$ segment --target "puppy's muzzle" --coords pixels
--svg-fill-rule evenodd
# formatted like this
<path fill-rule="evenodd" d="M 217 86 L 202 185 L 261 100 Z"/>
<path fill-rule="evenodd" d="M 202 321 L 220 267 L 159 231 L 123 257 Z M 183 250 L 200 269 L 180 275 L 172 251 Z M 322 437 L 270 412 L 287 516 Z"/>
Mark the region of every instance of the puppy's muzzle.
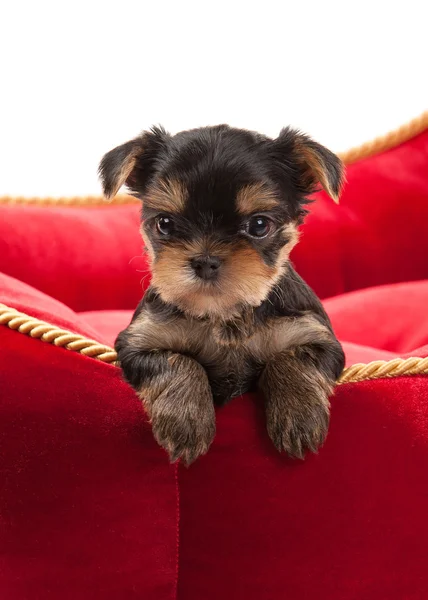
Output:
<path fill-rule="evenodd" d="M 204 280 L 215 280 L 217 277 L 221 266 L 222 260 L 216 256 L 209 256 L 196 257 L 191 259 L 190 263 L 193 270 L 196 276 Z"/>

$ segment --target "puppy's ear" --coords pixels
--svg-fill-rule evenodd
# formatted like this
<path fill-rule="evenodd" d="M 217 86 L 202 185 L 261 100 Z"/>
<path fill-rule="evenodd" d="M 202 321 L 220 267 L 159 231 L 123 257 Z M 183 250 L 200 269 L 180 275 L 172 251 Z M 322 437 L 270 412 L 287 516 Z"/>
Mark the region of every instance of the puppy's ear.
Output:
<path fill-rule="evenodd" d="M 344 165 L 338 157 L 328 149 L 314 141 L 308 136 L 294 129 L 288 127 L 283 129 L 278 137 L 274 142 L 276 149 L 285 161 L 287 172 L 292 175 L 293 181 L 299 192 L 305 195 L 309 195 L 316 191 L 319 184 L 335 202 L 339 201 L 340 192 L 344 181 Z"/>
<path fill-rule="evenodd" d="M 140 136 L 117 147 L 105 154 L 100 163 L 98 171 L 102 184 L 104 195 L 109 199 L 113 198 L 117 193 L 122 185 L 126 185 L 129 189 L 137 194 L 142 194 L 153 172 L 156 159 L 164 148 L 169 135 L 162 127 L 154 127 L 148 132 L 143 132 Z"/>

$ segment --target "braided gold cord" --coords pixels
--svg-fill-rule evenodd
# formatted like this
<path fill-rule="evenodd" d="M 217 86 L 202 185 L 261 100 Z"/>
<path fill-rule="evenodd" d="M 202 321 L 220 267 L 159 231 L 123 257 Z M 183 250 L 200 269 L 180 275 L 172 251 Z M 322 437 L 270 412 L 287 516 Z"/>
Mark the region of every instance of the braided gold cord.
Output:
<path fill-rule="evenodd" d="M 139 200 L 132 196 L 123 194 L 115 197 L 110 203 L 102 196 L 87 196 L 65 197 L 54 198 L 52 197 L 24 197 L 4 196 L 0 197 L 0 204 L 19 205 L 48 206 L 52 206 L 77 207 L 81 206 L 98 207 L 107 207 L 119 205 L 134 204 L 140 203 Z"/>
<path fill-rule="evenodd" d="M 345 164 L 350 164 L 363 159 L 380 153 L 393 148 L 411 139 L 424 131 L 428 128 L 428 110 L 409 122 L 388 133 L 347 151 L 338 154 Z"/>
<path fill-rule="evenodd" d="M 107 363 L 114 363 L 117 358 L 116 352 L 111 348 L 96 341 L 60 328 L 54 325 L 30 316 L 20 312 L 15 309 L 0 303 L 0 325 L 8 326 L 9 328 L 43 341 L 94 358 Z"/>
<path fill-rule="evenodd" d="M 340 384 L 349 383 L 353 383 L 366 380 L 382 378 L 389 378 L 407 375 L 428 375 L 428 358 L 411 357 L 406 359 L 398 358 L 387 361 L 380 360 L 371 362 L 366 364 L 362 363 L 358 363 L 351 366 L 344 370 L 338 382 Z"/>
<path fill-rule="evenodd" d="M 386 134 L 378 137 L 361 145 L 339 154 L 339 156 L 345 164 L 350 164 L 362 159 L 378 154 L 405 142 L 426 130 L 428 127 L 428 110 L 409 122 Z M 105 207 L 128 204 L 136 204 L 140 201 L 132 196 L 123 194 L 115 197 L 112 201 L 108 202 L 101 196 L 87 196 L 65 197 L 54 198 L 50 197 L 41 198 L 37 197 L 20 197 L 6 196 L 0 197 L 0 204 L 47 206 L 51 205 L 74 206 L 82 206 Z"/>
<path fill-rule="evenodd" d="M 116 363 L 117 355 L 113 348 L 102 344 L 96 341 L 60 328 L 52 324 L 40 320 L 20 312 L 15 309 L 0 303 L 0 325 L 8 326 L 9 328 L 43 341 L 99 360 L 106 363 Z M 398 358 L 388 361 L 378 360 L 366 364 L 362 363 L 355 364 L 345 369 L 339 379 L 338 384 L 354 383 L 366 380 L 413 375 L 428 375 L 428 358 L 411 357 L 406 359 Z"/>

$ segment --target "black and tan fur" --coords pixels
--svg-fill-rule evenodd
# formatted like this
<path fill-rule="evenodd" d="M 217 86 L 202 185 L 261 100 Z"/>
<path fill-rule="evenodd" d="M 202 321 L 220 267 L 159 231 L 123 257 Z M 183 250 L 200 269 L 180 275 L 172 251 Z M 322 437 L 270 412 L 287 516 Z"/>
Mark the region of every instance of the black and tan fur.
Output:
<path fill-rule="evenodd" d="M 287 127 L 275 140 L 251 132 L 219 126 L 182 132 L 173 137 L 158 127 L 107 153 L 99 165 L 106 196 L 113 196 L 123 183 L 142 200 L 142 232 L 152 269 L 152 281 L 128 328 L 118 335 L 116 346 L 123 373 L 145 404 L 156 438 L 174 460 L 181 458 L 188 464 L 207 451 L 215 434 L 214 402 L 221 404 L 247 391 L 258 388 L 265 398 L 268 433 L 278 449 L 302 458 L 306 449 L 316 451 L 326 437 L 329 419 L 329 397 L 344 365 L 344 354 L 318 298 L 293 269 L 288 256 L 298 240 L 298 227 L 306 213 L 307 198 L 320 183 L 335 200 L 339 194 L 343 176 L 341 163 L 335 155 L 306 136 Z"/>

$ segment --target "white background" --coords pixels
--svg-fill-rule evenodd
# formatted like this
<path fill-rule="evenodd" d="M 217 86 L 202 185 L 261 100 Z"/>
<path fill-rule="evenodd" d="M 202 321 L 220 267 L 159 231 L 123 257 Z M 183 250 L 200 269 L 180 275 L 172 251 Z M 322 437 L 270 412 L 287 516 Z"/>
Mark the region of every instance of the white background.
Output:
<path fill-rule="evenodd" d="M 116 1 L 56 2 L 11 0 L 0 4 L 0 195 L 67 195 L 101 193 L 96 172 L 101 154 L 153 124 L 161 123 L 173 132 L 190 127 L 225 122 L 275 135 L 285 124 L 297 125 L 337 152 L 385 132 L 422 112 L 428 105 L 427 1 L 386 2 L 382 1 L 245 1 Z"/>

